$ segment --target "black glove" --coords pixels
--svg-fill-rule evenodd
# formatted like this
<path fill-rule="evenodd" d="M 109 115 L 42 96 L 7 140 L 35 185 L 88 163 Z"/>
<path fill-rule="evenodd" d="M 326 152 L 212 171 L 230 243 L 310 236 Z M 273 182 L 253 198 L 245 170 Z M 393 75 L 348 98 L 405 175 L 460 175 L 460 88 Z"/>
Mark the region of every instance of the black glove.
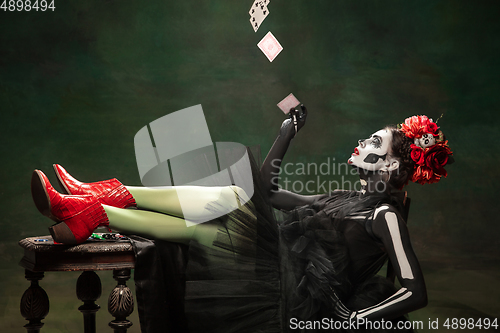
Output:
<path fill-rule="evenodd" d="M 332 289 L 333 294 L 332 299 L 335 302 L 334 315 L 340 319 L 345 320 L 354 320 L 356 317 L 356 311 L 353 311 L 347 308 L 342 302 L 339 298 L 334 290 Z"/>
<path fill-rule="evenodd" d="M 290 116 L 282 123 L 280 131 L 280 136 L 291 138 L 294 138 L 298 131 L 305 125 L 307 114 L 307 109 L 302 103 L 300 106 L 301 111 L 294 108 L 290 109 L 288 116 Z"/>

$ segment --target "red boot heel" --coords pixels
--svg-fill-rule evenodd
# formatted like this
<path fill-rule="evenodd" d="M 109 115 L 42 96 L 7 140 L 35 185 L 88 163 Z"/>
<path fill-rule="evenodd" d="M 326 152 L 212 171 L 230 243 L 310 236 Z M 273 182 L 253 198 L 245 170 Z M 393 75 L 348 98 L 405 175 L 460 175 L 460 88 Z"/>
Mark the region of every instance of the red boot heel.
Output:
<path fill-rule="evenodd" d="M 57 224 L 52 226 L 48 228 L 51 235 L 54 241 L 58 243 L 73 245 L 74 244 L 78 244 L 70 228 L 64 223 L 59 223 Z"/>
<path fill-rule="evenodd" d="M 54 201 L 55 197 L 51 200 L 49 193 L 57 192 L 48 181 L 47 177 L 40 170 L 35 170 L 32 175 L 31 183 L 31 187 L 32 197 L 37 208 L 43 215 L 51 219 L 56 222 L 61 222 L 61 220 L 51 213 L 52 208 L 50 203 Z"/>
<path fill-rule="evenodd" d="M 63 195 L 56 191 L 51 185 L 45 174 L 39 170 L 35 170 L 32 177 L 32 193 L 35 204 L 41 213 L 57 222 L 63 222 L 48 228 L 55 242 L 67 244 L 78 244 L 87 240 L 95 229 L 101 226 L 108 226 L 109 222 L 106 212 L 99 201 L 93 195 Z"/>
<path fill-rule="evenodd" d="M 122 183 L 115 178 L 103 181 L 88 183 L 84 183 L 79 181 L 73 177 L 60 165 L 54 163 L 53 167 L 59 183 L 66 192 L 67 194 L 78 195 L 85 195 L 90 194 L 94 196 L 100 203 L 115 207 L 121 208 L 136 207 L 136 202 L 132 195 Z"/>

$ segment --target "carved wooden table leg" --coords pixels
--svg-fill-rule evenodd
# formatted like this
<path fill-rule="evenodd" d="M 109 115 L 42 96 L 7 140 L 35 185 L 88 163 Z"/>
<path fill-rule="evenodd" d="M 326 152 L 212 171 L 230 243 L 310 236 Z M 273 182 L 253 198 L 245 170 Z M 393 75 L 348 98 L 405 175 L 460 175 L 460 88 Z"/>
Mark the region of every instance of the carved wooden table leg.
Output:
<path fill-rule="evenodd" d="M 49 311 L 49 300 L 45 291 L 39 286 L 38 281 L 44 278 L 44 272 L 33 272 L 29 270 L 25 270 L 25 276 L 27 280 L 31 281 L 31 285 L 24 293 L 21 300 L 20 308 L 22 316 L 30 322 L 24 326 L 27 330 L 28 333 L 38 333 L 44 324 L 40 321 L 45 318 Z"/>
<path fill-rule="evenodd" d="M 134 307 L 134 302 L 131 290 L 126 286 L 126 282 L 130 277 L 131 269 L 113 270 L 113 277 L 118 283 L 111 293 L 108 300 L 108 310 L 115 319 L 109 323 L 109 326 L 113 328 L 115 333 L 124 333 L 133 325 L 130 321 L 126 319 L 133 311 Z"/>
<path fill-rule="evenodd" d="M 76 290 L 78 299 L 85 303 L 77 309 L 83 313 L 84 321 L 84 333 L 96 333 L 96 313 L 100 308 L 100 306 L 94 303 L 101 295 L 102 288 L 99 276 L 93 271 L 84 271 L 77 280 Z"/>

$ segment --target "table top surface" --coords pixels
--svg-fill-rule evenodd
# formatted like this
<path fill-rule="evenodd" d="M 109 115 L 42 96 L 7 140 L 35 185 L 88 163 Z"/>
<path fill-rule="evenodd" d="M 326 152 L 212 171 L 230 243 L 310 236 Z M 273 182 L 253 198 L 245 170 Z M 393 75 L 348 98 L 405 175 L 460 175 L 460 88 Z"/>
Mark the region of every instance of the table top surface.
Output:
<path fill-rule="evenodd" d="M 55 244 L 51 236 L 39 236 L 35 237 L 31 237 L 20 240 L 19 245 L 28 251 L 39 252 L 66 252 L 89 253 L 98 253 L 121 252 L 133 252 L 133 247 L 131 243 L 128 239 L 124 240 L 89 240 L 81 244 L 75 245 L 68 245 L 56 243 Z"/>
<path fill-rule="evenodd" d="M 19 241 L 19 245 L 24 249 L 24 255 L 19 264 L 26 269 L 34 272 L 57 271 L 111 270 L 135 268 L 135 256 L 134 249 L 130 240 L 126 239 L 122 240 L 89 240 L 81 244 L 75 245 L 67 245 L 55 243 L 51 236 L 39 236 L 35 237 L 30 237 Z"/>

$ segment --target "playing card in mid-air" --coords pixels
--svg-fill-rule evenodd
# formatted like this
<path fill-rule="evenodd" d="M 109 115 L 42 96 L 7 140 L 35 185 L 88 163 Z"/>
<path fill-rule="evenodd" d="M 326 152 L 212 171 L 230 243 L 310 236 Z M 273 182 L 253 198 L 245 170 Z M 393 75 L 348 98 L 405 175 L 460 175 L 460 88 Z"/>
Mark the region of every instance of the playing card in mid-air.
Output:
<path fill-rule="evenodd" d="M 260 1 L 256 0 L 253 4 L 249 11 L 250 16 L 250 22 L 255 32 L 257 31 L 264 20 L 269 14 L 269 11 L 267 7 L 267 3 L 269 3 L 269 1 Z"/>
<path fill-rule="evenodd" d="M 257 45 L 266 56 L 271 63 L 276 57 L 283 49 L 283 48 L 271 32 L 269 31 Z"/>
<path fill-rule="evenodd" d="M 288 114 L 292 108 L 293 108 L 300 104 L 300 101 L 292 94 L 294 93 L 291 93 L 280 102 L 276 105 L 286 114 Z"/>
<path fill-rule="evenodd" d="M 269 0 L 255 0 L 252 5 L 252 6 L 249 11 L 250 16 L 251 15 L 254 15 L 257 9 L 263 10 L 271 1 Z"/>

